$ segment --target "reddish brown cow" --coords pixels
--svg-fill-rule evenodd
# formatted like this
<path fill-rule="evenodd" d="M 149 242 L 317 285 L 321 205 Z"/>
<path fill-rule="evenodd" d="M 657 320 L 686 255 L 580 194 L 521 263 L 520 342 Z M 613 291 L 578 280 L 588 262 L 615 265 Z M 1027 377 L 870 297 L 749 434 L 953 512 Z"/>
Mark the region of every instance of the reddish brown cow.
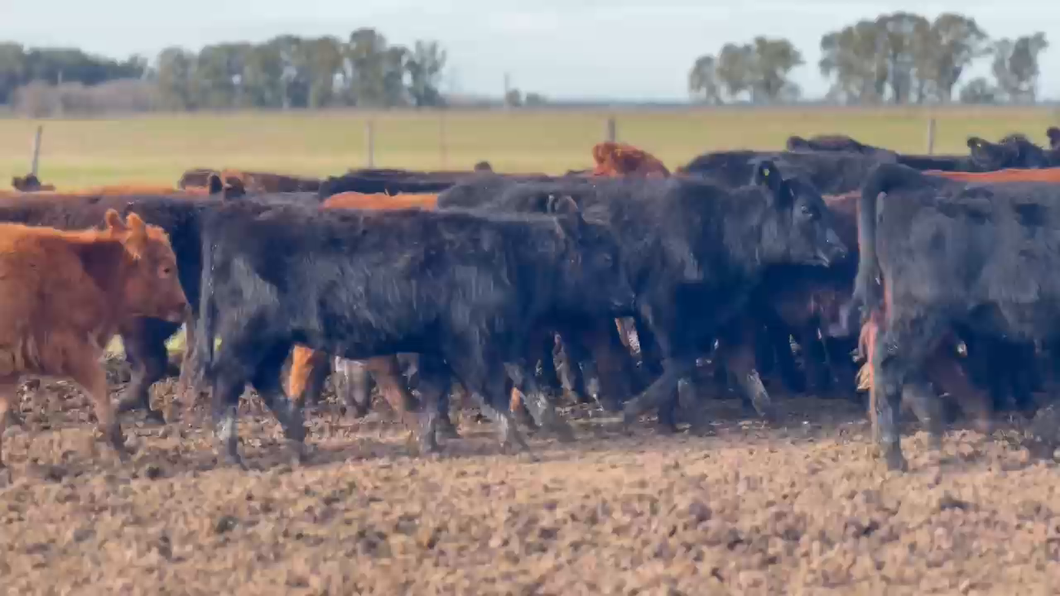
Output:
<path fill-rule="evenodd" d="M 126 458 L 121 428 L 109 398 L 105 372 L 99 361 L 121 323 L 136 317 L 151 317 L 176 322 L 183 321 L 188 305 L 177 276 L 176 259 L 167 234 L 158 226 L 146 225 L 138 215 L 131 213 L 125 223 L 113 208 L 105 216 L 106 229 L 70 231 L 5 223 L 0 224 L 0 436 L 4 429 L 10 409 L 17 404 L 17 386 L 23 376 L 51 376 L 69 378 L 80 384 L 93 400 L 99 427 L 122 458 Z"/>
<path fill-rule="evenodd" d="M 596 176 L 639 176 L 652 178 L 659 177 L 668 177 L 670 173 L 663 163 L 652 155 L 629 144 L 606 141 L 595 145 L 592 151 L 593 158 L 596 163 L 591 175 Z"/>

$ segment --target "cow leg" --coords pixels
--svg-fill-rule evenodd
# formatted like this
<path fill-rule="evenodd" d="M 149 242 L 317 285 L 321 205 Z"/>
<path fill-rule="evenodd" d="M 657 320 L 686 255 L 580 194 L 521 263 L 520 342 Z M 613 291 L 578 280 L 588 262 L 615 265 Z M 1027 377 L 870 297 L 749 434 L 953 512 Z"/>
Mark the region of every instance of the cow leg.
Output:
<path fill-rule="evenodd" d="M 424 412 L 431 411 L 435 413 L 434 433 L 436 438 L 452 439 L 459 438 L 459 434 L 450 417 L 449 410 L 449 393 L 453 389 L 452 378 L 452 372 L 441 359 L 435 356 L 419 355 L 419 383 L 418 387 L 421 398 L 421 407 Z M 425 431 L 421 424 L 421 433 Z M 421 434 L 421 445 L 423 444 L 423 438 Z"/>
<path fill-rule="evenodd" d="M 530 448 L 516 427 L 510 411 L 506 392 L 508 381 L 505 365 L 491 356 L 498 351 L 495 347 L 486 345 L 469 350 L 455 359 L 449 359 L 466 391 L 472 395 L 479 403 L 482 411 L 497 427 L 502 447 L 505 451 L 520 450 L 530 452 Z"/>
<path fill-rule="evenodd" d="M 200 357 L 195 348 L 195 338 L 196 318 L 192 312 L 186 316 L 184 325 L 185 333 L 185 348 L 181 363 L 174 399 L 183 404 L 185 409 L 189 410 L 195 406 L 199 399 L 204 383 L 201 373 L 199 362 Z"/>
<path fill-rule="evenodd" d="M 413 432 L 418 432 L 420 424 L 419 418 L 416 414 L 418 403 L 408 390 L 396 356 L 375 357 L 365 360 L 365 367 L 371 373 L 383 396 L 407 429 Z"/>
<path fill-rule="evenodd" d="M 936 346 L 938 340 L 945 328 L 936 317 L 921 316 L 911 320 L 893 320 L 876 334 L 873 348 L 872 361 L 873 385 L 870 396 L 870 402 L 873 406 L 873 433 L 880 453 L 890 471 L 907 470 L 908 465 L 901 451 L 899 423 L 901 400 L 907 381 L 923 369 L 927 356 Z"/>
<path fill-rule="evenodd" d="M 288 377 L 287 392 L 299 408 L 304 408 L 307 404 L 308 391 L 315 373 L 322 367 L 326 367 L 328 358 L 327 354 L 301 345 L 297 345 L 292 349 L 290 371 Z M 317 396 L 311 401 L 316 401 Z"/>
<path fill-rule="evenodd" d="M 824 344 L 817 334 L 818 329 L 817 325 L 795 329 L 795 338 L 802 351 L 805 374 L 803 378 L 806 382 L 807 389 L 819 396 L 829 393 L 833 388 L 832 373 L 828 364 L 829 359 Z"/>
<path fill-rule="evenodd" d="M 979 430 L 989 434 L 992 425 L 993 399 L 989 392 L 976 385 L 965 373 L 961 365 L 950 349 L 939 349 L 934 351 L 927 361 L 925 376 L 934 381 L 941 391 L 950 395 L 953 400 L 957 401 L 964 412 L 974 416 Z"/>
<path fill-rule="evenodd" d="M 749 401 L 759 416 L 768 420 L 775 416 L 773 405 L 755 367 L 755 358 L 754 345 L 749 340 L 754 336 L 748 334 L 753 330 L 746 326 L 740 326 L 737 332 L 739 336 L 728 346 L 722 346 L 722 357 L 728 370 L 735 378 L 743 400 Z"/>
<path fill-rule="evenodd" d="M 631 377 L 635 364 L 630 353 L 621 341 L 618 327 L 610 319 L 593 323 L 586 335 L 599 371 L 599 391 L 593 396 L 604 410 L 610 412 L 619 412 L 624 402 L 632 395 Z"/>
<path fill-rule="evenodd" d="M 641 414 L 651 409 L 659 410 L 664 406 L 673 407 L 679 381 L 690 376 L 695 370 L 695 357 L 676 357 L 664 360 L 662 373 L 644 392 L 628 401 L 623 408 L 623 425 L 627 427 Z"/>
<path fill-rule="evenodd" d="M 537 349 L 536 358 L 540 363 L 540 372 L 539 377 L 541 385 L 547 390 L 554 392 L 563 390 L 562 381 L 557 370 L 556 356 L 557 342 L 556 335 L 551 333 L 543 335 L 540 345 L 535 346 Z"/>
<path fill-rule="evenodd" d="M 0 480 L 6 480 L 9 484 L 12 480 L 10 470 L 5 466 L 3 452 L 3 436 L 7 426 L 8 418 L 11 412 L 17 410 L 18 398 L 18 376 L 10 376 L 0 380 Z"/>
<path fill-rule="evenodd" d="M 564 397 L 576 403 L 586 403 L 588 390 L 584 381 L 585 377 L 580 367 L 585 352 L 578 343 L 578 338 L 569 333 L 564 336 L 553 334 L 552 339 L 553 343 L 552 356 L 557 374 Z"/>
<path fill-rule="evenodd" d="M 121 427 L 114 408 L 111 402 L 108 390 L 105 371 L 98 361 L 101 354 L 78 353 L 68 364 L 68 375 L 87 392 L 93 401 L 98 426 L 105 439 L 114 449 L 119 457 L 123 462 L 128 460 L 128 454 L 125 448 Z"/>
<path fill-rule="evenodd" d="M 560 442 L 569 442 L 574 440 L 573 430 L 566 422 L 559 417 L 553 405 L 545 396 L 536 382 L 533 375 L 529 373 L 526 361 L 516 363 L 506 364 L 505 367 L 514 385 L 513 391 L 517 388 L 525 397 L 524 403 L 537 426 L 544 430 L 554 433 Z"/>
<path fill-rule="evenodd" d="M 940 450 L 942 446 L 943 422 L 944 415 L 942 402 L 930 384 L 922 380 L 908 382 L 903 388 L 902 399 L 909 404 L 914 413 L 927 430 L 929 439 L 928 443 L 930 448 L 934 450 Z"/>
<path fill-rule="evenodd" d="M 118 413 L 141 409 L 145 411 L 148 421 L 159 424 L 166 423 L 161 411 L 152 409 L 150 403 L 150 389 L 153 384 L 163 378 L 168 367 L 168 353 L 164 342 L 174 332 L 174 324 L 166 322 L 148 319 L 139 319 L 124 327 L 121 335 L 127 361 L 131 364 L 131 381 L 118 405 Z"/>
<path fill-rule="evenodd" d="M 355 418 L 363 418 L 369 413 L 371 404 L 370 389 L 370 377 L 367 369 L 363 361 L 352 360 L 339 357 L 335 357 L 333 361 L 334 381 L 336 394 L 341 398 Z"/>
<path fill-rule="evenodd" d="M 291 401 L 284 392 L 280 374 L 280 370 L 290 351 L 290 345 L 278 344 L 268 351 L 262 362 L 256 367 L 256 371 L 251 381 L 261 398 L 280 424 L 293 456 L 297 462 L 303 462 L 306 457 L 305 438 L 306 434 L 301 408 Z"/>

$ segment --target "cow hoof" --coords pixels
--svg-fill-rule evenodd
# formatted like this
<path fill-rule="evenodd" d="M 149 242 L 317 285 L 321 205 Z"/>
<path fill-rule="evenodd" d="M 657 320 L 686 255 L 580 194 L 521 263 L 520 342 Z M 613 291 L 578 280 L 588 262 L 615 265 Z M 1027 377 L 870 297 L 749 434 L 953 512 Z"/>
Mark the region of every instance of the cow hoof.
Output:
<path fill-rule="evenodd" d="M 439 420 L 436 430 L 436 436 L 445 439 L 456 439 L 460 438 L 459 432 L 453 423 L 443 418 Z"/>
<path fill-rule="evenodd" d="M 117 407 L 117 411 L 120 415 L 126 413 L 143 408 L 143 404 L 139 399 L 130 397 L 131 398 L 125 398 L 120 400 Z"/>
<path fill-rule="evenodd" d="M 248 471 L 249 469 L 241 456 L 237 453 L 235 454 L 224 452 L 218 457 L 218 465 L 222 467 L 237 468 L 243 471 Z"/>
<path fill-rule="evenodd" d="M 7 411 L 7 418 L 10 425 L 18 427 L 23 430 L 26 430 L 26 426 L 25 421 L 20 412 L 15 409 L 12 409 Z M 2 468 L 2 464 L 0 464 L 0 468 Z"/>
<path fill-rule="evenodd" d="M 304 441 L 292 439 L 288 439 L 288 447 L 291 457 L 292 463 L 296 465 L 301 465 L 307 463 L 309 460 L 309 456 L 308 449 Z"/>
<path fill-rule="evenodd" d="M 576 439 L 575 434 L 572 427 L 567 423 L 563 421 L 555 421 L 550 425 L 550 429 L 556 436 L 557 440 L 561 443 L 573 443 Z"/>
<path fill-rule="evenodd" d="M 908 471 L 908 463 L 902 454 L 896 450 L 888 450 L 884 457 L 884 458 L 888 471 L 893 472 L 904 472 Z"/>
<path fill-rule="evenodd" d="M 943 441 L 941 434 L 929 433 L 927 444 L 929 450 L 934 451 L 942 451 Z"/>
<path fill-rule="evenodd" d="M 163 414 L 160 410 L 152 409 L 148 409 L 146 413 L 146 420 L 149 424 L 162 426 L 167 423 L 165 418 Z"/>
<path fill-rule="evenodd" d="M 676 434 L 678 431 L 676 424 L 671 421 L 658 421 L 654 426 L 656 434 L 663 436 L 670 436 Z"/>

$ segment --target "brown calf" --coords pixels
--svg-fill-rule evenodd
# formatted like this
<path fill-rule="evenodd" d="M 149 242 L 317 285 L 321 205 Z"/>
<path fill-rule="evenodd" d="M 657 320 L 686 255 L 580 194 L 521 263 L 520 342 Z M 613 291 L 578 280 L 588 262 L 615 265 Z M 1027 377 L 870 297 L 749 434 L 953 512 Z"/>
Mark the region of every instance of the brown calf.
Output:
<path fill-rule="evenodd" d="M 99 362 L 105 347 L 123 322 L 136 317 L 151 317 L 176 322 L 182 321 L 188 305 L 178 279 L 176 259 L 166 233 L 157 226 L 147 225 L 134 213 L 124 222 L 113 208 L 105 216 L 106 229 L 71 231 L 6 223 L 0 224 L 0 432 L 2 436 L 9 410 L 17 404 L 17 386 L 23 376 L 51 376 L 69 378 L 80 384 L 93 400 L 98 423 L 109 443 L 125 458 L 124 439 L 109 397 L 105 373 Z"/>
<path fill-rule="evenodd" d="M 652 178 L 657 177 L 669 177 L 670 173 L 663 163 L 652 155 L 631 145 L 606 141 L 595 145 L 591 151 L 596 164 L 591 175 L 596 176 L 640 176 Z"/>

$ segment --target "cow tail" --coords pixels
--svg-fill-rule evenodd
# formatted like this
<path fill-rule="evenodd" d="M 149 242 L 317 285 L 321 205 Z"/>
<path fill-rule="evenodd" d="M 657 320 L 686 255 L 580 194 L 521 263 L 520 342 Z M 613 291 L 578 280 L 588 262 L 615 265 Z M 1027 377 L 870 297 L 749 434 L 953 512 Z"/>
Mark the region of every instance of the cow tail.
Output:
<path fill-rule="evenodd" d="M 199 354 L 197 361 L 199 378 L 207 379 L 212 377 L 212 369 L 214 356 L 216 309 L 214 302 L 213 270 L 214 266 L 214 249 L 209 242 L 203 242 L 203 257 L 200 287 L 200 315 L 197 322 L 195 351 Z"/>

